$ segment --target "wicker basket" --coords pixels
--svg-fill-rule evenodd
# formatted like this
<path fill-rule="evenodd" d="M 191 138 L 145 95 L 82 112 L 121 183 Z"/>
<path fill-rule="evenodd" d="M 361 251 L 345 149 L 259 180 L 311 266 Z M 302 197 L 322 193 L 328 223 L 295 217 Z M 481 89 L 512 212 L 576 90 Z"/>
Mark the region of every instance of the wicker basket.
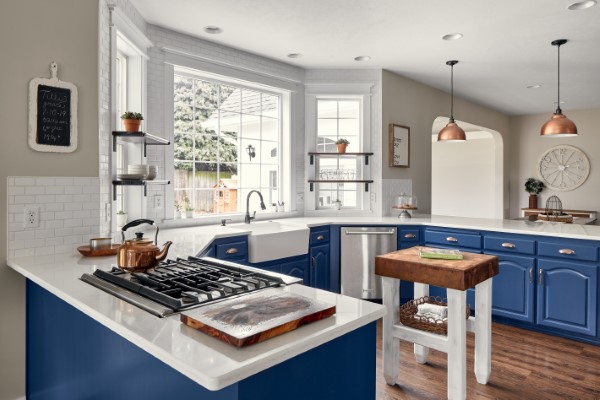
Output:
<path fill-rule="evenodd" d="M 441 335 L 447 335 L 447 322 L 443 320 L 417 316 L 418 309 L 418 305 L 428 303 L 438 305 L 447 306 L 446 299 L 436 296 L 427 296 L 408 301 L 400 307 L 399 315 L 400 321 L 403 325 Z M 468 319 L 470 315 L 470 307 L 466 304 L 466 319 Z"/>

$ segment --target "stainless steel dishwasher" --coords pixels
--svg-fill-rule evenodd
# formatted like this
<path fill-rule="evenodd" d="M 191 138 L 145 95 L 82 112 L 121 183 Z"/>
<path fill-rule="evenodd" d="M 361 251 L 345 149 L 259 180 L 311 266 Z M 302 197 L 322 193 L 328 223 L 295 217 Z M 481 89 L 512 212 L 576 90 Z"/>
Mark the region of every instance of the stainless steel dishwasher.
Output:
<path fill-rule="evenodd" d="M 374 273 L 376 256 L 397 250 L 397 231 L 395 227 L 349 227 L 341 227 L 341 264 L 340 268 L 341 282 L 341 294 L 362 299 L 381 299 L 381 278 Z"/>

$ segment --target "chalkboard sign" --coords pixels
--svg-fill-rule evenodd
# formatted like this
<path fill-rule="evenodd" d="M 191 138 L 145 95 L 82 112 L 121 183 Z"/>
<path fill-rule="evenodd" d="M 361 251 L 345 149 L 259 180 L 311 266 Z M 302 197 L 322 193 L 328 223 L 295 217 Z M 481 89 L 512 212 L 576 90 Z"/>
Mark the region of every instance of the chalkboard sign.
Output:
<path fill-rule="evenodd" d="M 47 152 L 74 152 L 77 147 L 77 88 L 71 83 L 58 80 L 56 63 L 51 63 L 51 71 L 52 77 L 48 79 L 42 78 L 35 78 L 30 81 L 29 88 L 29 146 L 35 150 Z"/>

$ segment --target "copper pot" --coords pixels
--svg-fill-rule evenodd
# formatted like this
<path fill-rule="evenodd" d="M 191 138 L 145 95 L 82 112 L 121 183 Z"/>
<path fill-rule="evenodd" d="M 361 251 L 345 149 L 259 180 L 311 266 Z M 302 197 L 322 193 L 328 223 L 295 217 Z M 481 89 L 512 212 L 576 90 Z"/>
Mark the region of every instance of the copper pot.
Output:
<path fill-rule="evenodd" d="M 117 255 L 117 266 L 122 269 L 128 272 L 135 272 L 144 271 L 156 267 L 160 261 L 164 260 L 172 243 L 171 241 L 167 241 L 161 250 L 157 245 L 158 227 L 152 220 L 143 219 L 139 219 L 126 224 L 122 229 L 122 234 L 123 244 L 118 248 Z M 156 233 L 154 241 L 144 238 L 142 232 L 136 232 L 136 239 L 125 240 L 124 232 L 129 228 L 139 225 L 144 223 L 156 226 Z"/>

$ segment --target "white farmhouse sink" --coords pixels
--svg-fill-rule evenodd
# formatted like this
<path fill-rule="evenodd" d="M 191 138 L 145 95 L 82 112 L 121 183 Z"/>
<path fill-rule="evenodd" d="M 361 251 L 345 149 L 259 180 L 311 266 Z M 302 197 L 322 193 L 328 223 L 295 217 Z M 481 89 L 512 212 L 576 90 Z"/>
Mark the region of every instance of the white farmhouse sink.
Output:
<path fill-rule="evenodd" d="M 308 252 L 310 229 L 304 226 L 296 226 L 274 221 L 265 221 L 231 227 L 252 231 L 248 236 L 248 250 L 249 262 L 254 263 L 307 254 Z"/>

